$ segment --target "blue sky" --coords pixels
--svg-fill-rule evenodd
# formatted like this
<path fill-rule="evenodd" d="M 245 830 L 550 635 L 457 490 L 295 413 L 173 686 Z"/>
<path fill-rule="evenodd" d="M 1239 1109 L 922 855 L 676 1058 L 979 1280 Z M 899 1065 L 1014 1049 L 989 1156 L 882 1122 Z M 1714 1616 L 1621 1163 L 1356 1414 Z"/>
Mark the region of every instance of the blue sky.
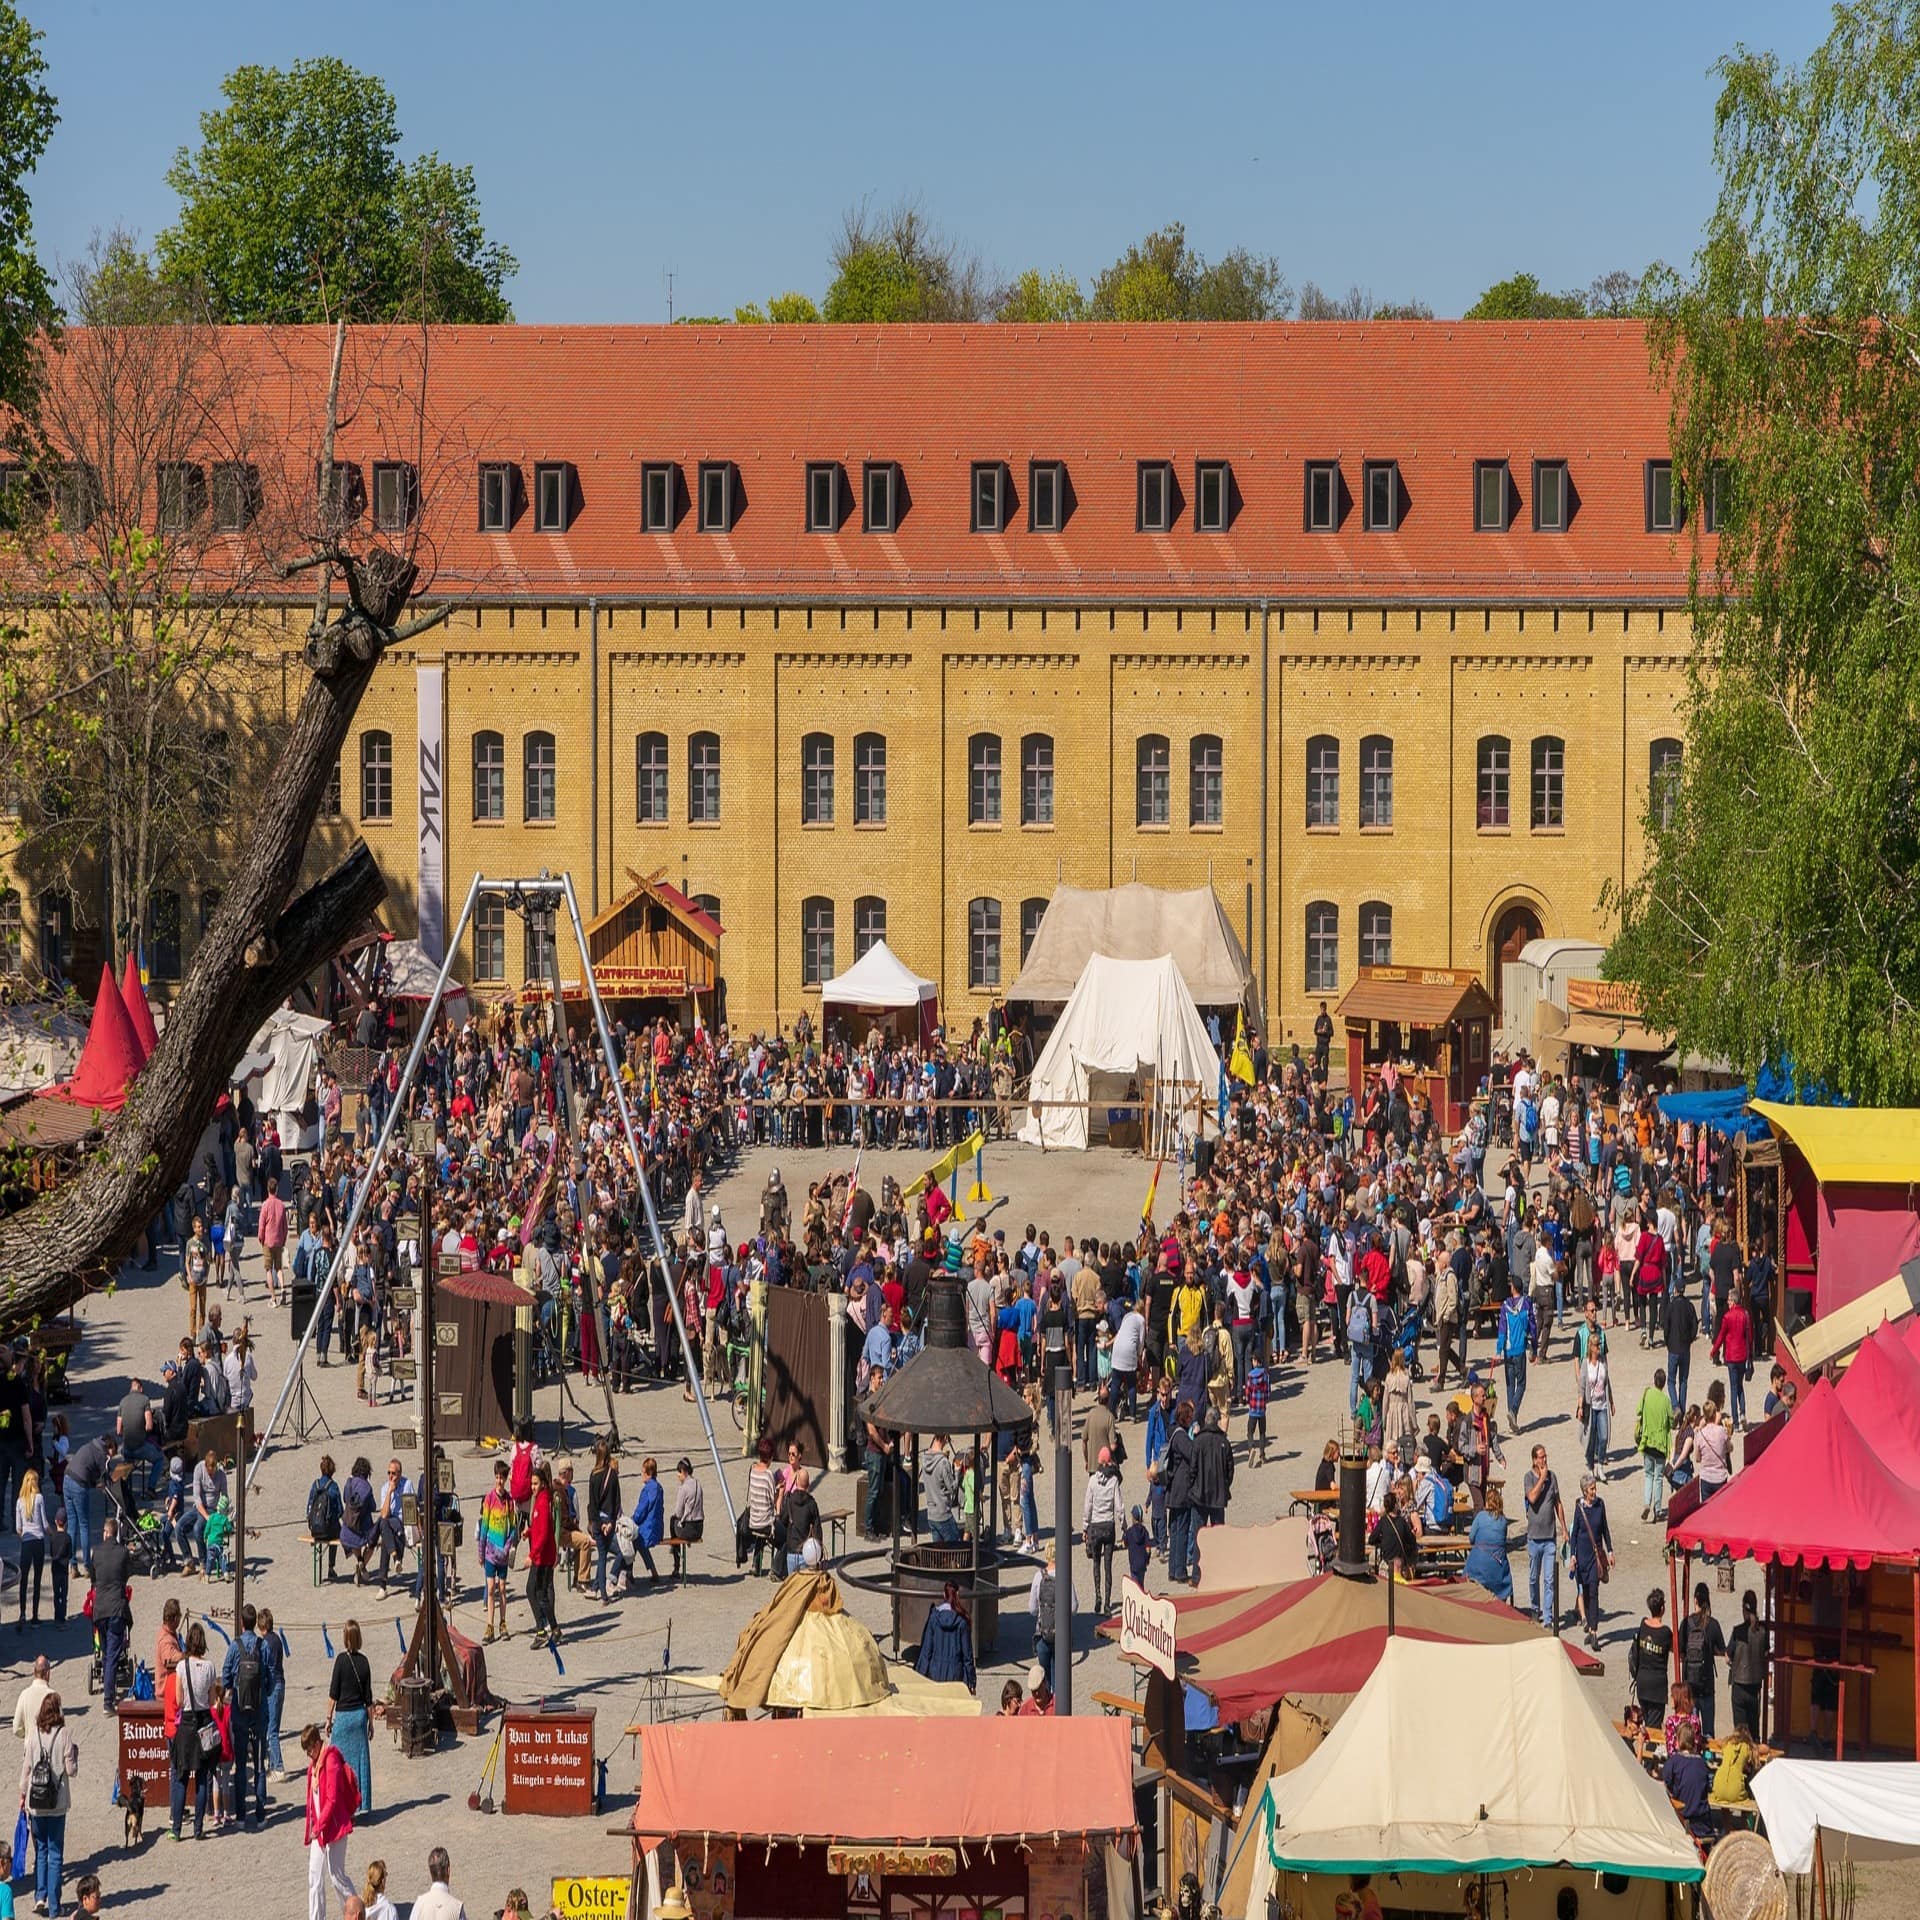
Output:
<path fill-rule="evenodd" d="M 511 296 L 522 320 L 651 321 L 666 318 L 665 272 L 674 271 L 678 312 L 719 312 L 791 286 L 820 295 L 828 244 L 846 205 L 907 195 L 1005 275 L 1034 264 L 1090 278 L 1132 239 L 1174 218 L 1210 257 L 1239 242 L 1277 256 L 1291 280 L 1424 300 L 1454 315 L 1487 283 L 1524 267 L 1555 287 L 1690 254 L 1711 199 L 1712 64 L 1737 35 L 1797 59 L 1828 31 L 1825 6 L 1748 0 L 1737 9 L 1615 0 L 1610 6 L 1186 4 L 759 5 L 662 6 L 637 0 L 165 0 L 23 0 L 44 36 L 63 119 L 34 184 L 37 240 L 49 259 L 76 257 L 94 230 L 121 224 L 148 238 L 174 216 L 164 171 L 233 66 L 334 53 L 381 74 L 397 97 L 404 145 L 474 165 L 489 228 L 522 262 Z"/>

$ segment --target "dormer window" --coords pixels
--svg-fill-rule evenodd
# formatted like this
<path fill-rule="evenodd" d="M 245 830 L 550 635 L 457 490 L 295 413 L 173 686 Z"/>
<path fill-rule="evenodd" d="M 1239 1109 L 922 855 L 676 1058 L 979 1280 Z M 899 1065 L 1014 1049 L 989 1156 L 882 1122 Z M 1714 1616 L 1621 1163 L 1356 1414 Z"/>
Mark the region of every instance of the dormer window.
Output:
<path fill-rule="evenodd" d="M 1396 533 L 1400 524 L 1403 506 L 1397 463 L 1388 460 L 1363 463 L 1363 491 L 1366 531 Z"/>
<path fill-rule="evenodd" d="M 1170 463 L 1152 461 L 1139 463 L 1137 483 L 1137 531 L 1165 534 L 1171 530 L 1173 511 L 1173 477 Z"/>
<path fill-rule="evenodd" d="M 652 534 L 667 534 L 673 530 L 679 469 L 670 463 L 650 463 L 642 465 L 641 482 L 641 531 Z"/>
<path fill-rule="evenodd" d="M 1197 462 L 1195 473 L 1195 526 L 1197 531 L 1215 533 L 1227 532 L 1231 509 L 1231 470 L 1227 461 Z"/>
<path fill-rule="evenodd" d="M 402 531 L 410 525 L 418 511 L 418 488 L 417 471 L 410 463 L 382 462 L 374 465 L 374 523 L 377 530 L 389 532 Z"/>
<path fill-rule="evenodd" d="M 893 533 L 897 526 L 897 468 L 893 462 L 870 462 L 863 467 L 863 527 L 867 533 Z"/>
<path fill-rule="evenodd" d="M 974 532 L 997 534 L 1005 530 L 1006 474 L 1004 466 L 997 461 L 974 463 L 971 476 L 971 527 Z"/>
<path fill-rule="evenodd" d="M 560 535 L 569 531 L 575 508 L 575 491 L 572 466 L 562 461 L 536 464 L 534 486 L 535 532 Z"/>
<path fill-rule="evenodd" d="M 489 462 L 480 465 L 478 507 L 480 532 L 503 534 L 511 530 L 514 515 L 517 469 L 509 463 Z"/>
<path fill-rule="evenodd" d="M 699 531 L 705 533 L 728 534 L 733 527 L 735 509 L 732 466 L 730 462 L 702 462 L 699 468 Z"/>
<path fill-rule="evenodd" d="M 1503 460 L 1480 460 L 1474 466 L 1474 526 L 1477 531 L 1503 533 L 1508 530 L 1510 517 L 1510 476 L 1507 462 Z"/>
<path fill-rule="evenodd" d="M 1338 531 L 1341 517 L 1342 495 L 1339 465 L 1332 461 L 1307 462 L 1304 480 L 1304 526 L 1308 532 L 1331 533 Z"/>
<path fill-rule="evenodd" d="M 837 463 L 814 463 L 806 468 L 806 528 L 810 533 L 837 534 L 841 523 L 840 494 L 841 471 Z"/>
<path fill-rule="evenodd" d="M 1029 468 L 1028 498 L 1030 531 L 1059 533 L 1064 525 L 1065 493 L 1065 471 L 1060 462 L 1032 461 Z"/>

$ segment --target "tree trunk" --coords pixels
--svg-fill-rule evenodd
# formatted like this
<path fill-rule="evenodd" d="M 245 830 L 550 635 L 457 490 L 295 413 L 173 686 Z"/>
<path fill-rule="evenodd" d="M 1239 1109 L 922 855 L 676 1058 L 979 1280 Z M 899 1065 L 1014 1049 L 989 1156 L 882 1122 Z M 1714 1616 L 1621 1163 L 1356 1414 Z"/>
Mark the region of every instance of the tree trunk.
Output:
<path fill-rule="evenodd" d="M 230 1072 L 263 1019 L 378 908 L 386 887 L 365 844 L 357 841 L 344 862 L 299 896 L 291 898 L 325 786 L 390 631 L 371 631 L 365 618 L 347 612 L 327 632 L 351 625 L 355 644 L 333 646 L 307 686 L 282 757 L 264 794 L 218 909 L 175 1000 L 159 1045 L 103 1141 L 70 1183 L 0 1222 L 0 1324 L 17 1329 L 50 1316 L 111 1279 L 141 1233 L 176 1191 Z"/>

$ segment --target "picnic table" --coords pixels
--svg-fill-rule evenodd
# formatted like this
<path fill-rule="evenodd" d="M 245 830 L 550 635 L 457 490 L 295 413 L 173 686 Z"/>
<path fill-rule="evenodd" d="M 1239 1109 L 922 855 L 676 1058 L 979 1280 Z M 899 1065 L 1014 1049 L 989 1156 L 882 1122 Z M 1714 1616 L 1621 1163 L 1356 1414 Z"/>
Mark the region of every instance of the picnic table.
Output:
<path fill-rule="evenodd" d="M 1302 1512 L 1309 1514 L 1337 1509 L 1339 1501 L 1338 1489 L 1313 1490 L 1293 1490 L 1290 1494 L 1289 1517 L 1294 1516 Z"/>

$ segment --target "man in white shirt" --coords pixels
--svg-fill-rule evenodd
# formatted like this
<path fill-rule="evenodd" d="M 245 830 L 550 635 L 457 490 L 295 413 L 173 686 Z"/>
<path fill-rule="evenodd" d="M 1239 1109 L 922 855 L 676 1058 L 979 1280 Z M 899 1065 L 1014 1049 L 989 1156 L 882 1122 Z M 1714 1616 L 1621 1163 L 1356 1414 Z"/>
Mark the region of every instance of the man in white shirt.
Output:
<path fill-rule="evenodd" d="M 28 1732 L 36 1726 L 41 1703 L 51 1690 L 50 1665 L 48 1657 L 43 1654 L 35 1659 L 32 1678 L 20 1695 L 13 1718 L 13 1729 L 16 1737 L 23 1741 L 27 1738 Z"/>
<path fill-rule="evenodd" d="M 414 1902 L 412 1909 L 413 1920 L 466 1920 L 464 1905 L 448 1885 L 451 1863 L 444 1847 L 434 1847 L 428 1857 L 430 1888 Z"/>

